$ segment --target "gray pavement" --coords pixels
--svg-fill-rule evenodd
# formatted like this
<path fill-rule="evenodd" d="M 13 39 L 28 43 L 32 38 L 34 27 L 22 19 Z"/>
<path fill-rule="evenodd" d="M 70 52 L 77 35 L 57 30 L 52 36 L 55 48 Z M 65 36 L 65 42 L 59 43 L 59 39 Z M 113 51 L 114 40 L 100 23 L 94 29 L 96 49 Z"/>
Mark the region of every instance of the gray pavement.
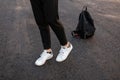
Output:
<path fill-rule="evenodd" d="M 38 28 L 34 20 L 34 19 L 31 7 L 29 0 L 0 0 L 0 80 L 120 80 L 120 25 L 120 0 L 59 0 L 59 6 L 60 18 L 65 27 L 66 34 L 69 41 L 73 44 L 74 48 L 71 54 L 65 62 L 59 63 L 56 62 L 55 59 L 60 48 L 60 46 L 58 41 L 55 35 L 51 29 L 52 48 L 54 53 L 54 57 L 53 59 L 48 61 L 45 65 L 41 67 L 37 67 L 34 65 L 34 61 L 38 58 L 43 49 L 41 41 L 41 39 Z M 83 5 L 87 5 L 89 11 L 93 17 L 95 21 L 96 31 L 95 35 L 92 39 L 84 40 L 80 40 L 72 38 L 71 34 L 70 34 L 72 30 L 74 30 L 77 24 L 79 13 L 81 12 Z"/>

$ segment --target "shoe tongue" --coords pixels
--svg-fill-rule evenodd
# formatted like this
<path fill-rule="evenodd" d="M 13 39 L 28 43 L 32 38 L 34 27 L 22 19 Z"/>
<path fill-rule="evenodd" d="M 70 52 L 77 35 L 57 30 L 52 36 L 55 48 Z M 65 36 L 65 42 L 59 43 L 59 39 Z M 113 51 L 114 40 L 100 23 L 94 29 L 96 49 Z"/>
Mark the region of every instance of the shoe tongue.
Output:
<path fill-rule="evenodd" d="M 45 53 L 47 53 L 47 50 L 44 50 Z"/>
<path fill-rule="evenodd" d="M 68 47 L 64 46 L 61 46 L 61 48 L 66 49 Z"/>
<path fill-rule="evenodd" d="M 47 50 L 44 50 L 45 53 L 52 53 L 52 51 L 48 52 Z"/>

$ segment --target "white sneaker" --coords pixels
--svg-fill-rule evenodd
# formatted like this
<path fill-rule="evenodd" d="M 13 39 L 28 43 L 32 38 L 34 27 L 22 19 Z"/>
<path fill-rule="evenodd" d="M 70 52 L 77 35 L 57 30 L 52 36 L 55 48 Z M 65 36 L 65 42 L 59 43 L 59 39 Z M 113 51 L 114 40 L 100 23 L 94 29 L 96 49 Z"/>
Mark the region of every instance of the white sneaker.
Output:
<path fill-rule="evenodd" d="M 67 59 L 68 56 L 73 48 L 72 44 L 70 43 L 69 42 L 69 47 L 61 46 L 61 48 L 58 55 L 56 59 L 57 62 L 61 62 Z"/>
<path fill-rule="evenodd" d="M 39 66 L 43 66 L 41 65 L 45 64 L 45 62 L 53 57 L 53 53 L 51 52 L 52 53 L 47 53 L 47 51 L 45 49 L 40 56 L 35 62 L 35 65 Z"/>

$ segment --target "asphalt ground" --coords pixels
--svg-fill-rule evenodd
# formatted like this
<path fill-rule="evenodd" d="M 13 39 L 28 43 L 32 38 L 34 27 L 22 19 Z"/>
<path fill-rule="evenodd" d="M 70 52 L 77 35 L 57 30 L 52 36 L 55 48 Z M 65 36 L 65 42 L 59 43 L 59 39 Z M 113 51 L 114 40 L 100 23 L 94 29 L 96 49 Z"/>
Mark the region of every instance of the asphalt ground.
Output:
<path fill-rule="evenodd" d="M 53 31 L 51 30 L 52 47 L 54 54 L 54 58 L 48 61 L 47 62 L 44 66 L 38 67 L 34 65 L 35 60 L 38 58 L 43 49 L 40 35 L 39 30 L 35 22 L 31 7 L 29 0 L 0 0 L 0 80 L 120 80 L 120 25 L 120 0 L 59 0 L 59 9 L 60 19 L 62 22 L 64 26 L 67 37 L 68 40 L 73 44 L 74 48 L 66 61 L 61 63 L 56 62 L 55 59 L 57 55 L 60 48 L 60 45 Z M 96 31 L 94 37 L 90 39 L 84 40 L 80 39 L 76 39 L 71 36 L 71 31 L 75 29 L 78 22 L 78 17 L 84 5 L 88 5 L 88 10 L 91 14 L 94 20 L 96 28 Z"/>

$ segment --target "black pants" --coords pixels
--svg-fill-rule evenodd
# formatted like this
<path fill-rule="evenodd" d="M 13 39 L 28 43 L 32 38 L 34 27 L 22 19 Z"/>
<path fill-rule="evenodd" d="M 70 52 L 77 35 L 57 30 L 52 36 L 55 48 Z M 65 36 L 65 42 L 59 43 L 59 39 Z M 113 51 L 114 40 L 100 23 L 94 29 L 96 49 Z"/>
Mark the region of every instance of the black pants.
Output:
<path fill-rule="evenodd" d="M 55 33 L 61 45 L 65 45 L 67 42 L 66 36 L 64 30 L 63 26 L 60 22 L 59 20 L 58 9 L 58 0 L 30 0 L 32 7 L 36 22 L 40 30 L 42 40 L 44 48 L 44 49 L 48 49 L 51 48 L 50 32 L 49 25 Z"/>

